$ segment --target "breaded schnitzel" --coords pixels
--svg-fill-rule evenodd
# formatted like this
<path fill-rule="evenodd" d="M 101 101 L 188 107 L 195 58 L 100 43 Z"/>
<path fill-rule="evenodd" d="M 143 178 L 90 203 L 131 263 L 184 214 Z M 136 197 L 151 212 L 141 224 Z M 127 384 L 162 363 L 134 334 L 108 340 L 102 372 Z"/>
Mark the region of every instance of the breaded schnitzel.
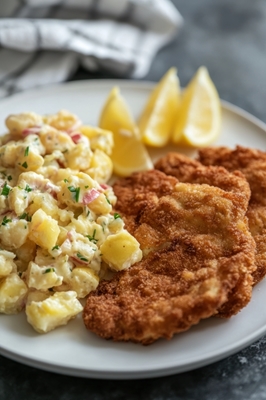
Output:
<path fill-rule="evenodd" d="M 228 300 L 229 296 L 243 274 L 253 266 L 254 242 L 247 228 L 245 215 L 246 211 L 246 202 L 234 193 L 204 184 L 178 183 L 167 189 L 167 193 L 156 196 L 157 189 L 153 192 L 154 187 L 162 185 L 171 178 L 158 171 L 150 171 L 135 174 L 114 184 L 114 190 L 119 199 L 117 210 L 122 216 L 130 215 L 130 230 L 139 241 L 145 256 L 143 260 L 124 271 L 117 273 L 111 281 L 101 281 L 96 291 L 89 293 L 83 315 L 84 321 L 87 328 L 104 338 L 119 341 L 130 341 L 149 344 L 161 337 L 170 339 L 174 334 L 188 329 L 202 319 L 215 315 Z M 143 206 L 142 191 L 144 185 L 149 201 Z M 128 204 L 132 204 L 132 209 L 128 209 Z"/>
<path fill-rule="evenodd" d="M 128 231 L 133 234 L 136 226 L 138 225 L 138 220 L 137 216 L 140 216 L 145 207 L 157 203 L 160 197 L 167 195 L 172 193 L 173 189 L 178 181 L 177 179 L 171 176 L 167 176 L 159 171 L 153 170 L 144 174 L 134 174 L 130 177 L 120 180 L 113 185 L 114 191 L 117 197 L 117 202 L 115 207 L 118 212 L 122 214 Z"/>
<path fill-rule="evenodd" d="M 245 206 L 243 206 L 247 209 L 250 197 L 250 187 L 244 176 L 241 172 L 237 171 L 233 173 L 229 173 L 225 168 L 214 166 L 203 166 L 200 162 L 178 153 L 169 153 L 157 161 L 155 168 L 171 176 L 178 178 L 180 182 L 185 182 L 201 184 L 208 184 L 212 186 L 218 187 L 228 192 L 234 193 Z M 242 273 L 237 284 L 232 291 L 227 302 L 223 305 L 219 311 L 219 316 L 229 317 L 236 313 L 248 303 L 251 297 L 253 280 L 252 276 L 255 272 L 256 268 L 252 264 L 251 268 Z"/>
<path fill-rule="evenodd" d="M 250 186 L 242 173 L 237 171 L 230 173 L 224 168 L 222 167 L 213 166 L 207 167 L 198 161 L 176 152 L 170 152 L 156 162 L 154 168 L 170 176 L 177 178 L 180 182 L 195 183 L 205 183 L 211 186 L 215 186 L 229 192 L 232 192 L 246 199 L 246 206 L 248 206 L 251 194 Z"/>
<path fill-rule="evenodd" d="M 250 230 L 256 242 L 256 261 L 257 269 L 254 274 L 254 284 L 258 283 L 266 274 L 266 153 L 258 150 L 237 146 L 235 150 L 224 147 L 202 149 L 199 153 L 199 161 L 205 165 L 217 165 L 225 167 L 229 171 L 233 171 L 237 170 L 242 172 L 246 178 L 251 188 L 251 196 L 247 214 Z"/>

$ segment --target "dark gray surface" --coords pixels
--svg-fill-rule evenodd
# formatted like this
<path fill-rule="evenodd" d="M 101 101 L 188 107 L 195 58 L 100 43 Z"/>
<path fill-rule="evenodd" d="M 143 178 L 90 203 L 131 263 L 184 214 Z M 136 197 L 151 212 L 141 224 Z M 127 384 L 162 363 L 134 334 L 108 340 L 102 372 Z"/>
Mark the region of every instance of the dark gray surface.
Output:
<path fill-rule="evenodd" d="M 154 62 L 149 73 L 145 79 L 157 81 L 170 66 L 178 66 L 180 82 L 184 87 L 200 65 L 206 65 L 217 87 L 221 97 L 245 109 L 266 122 L 266 0 L 173 0 L 185 19 L 185 24 L 179 36 L 159 53 Z M 163 378 L 129 381 L 106 381 L 68 377 L 42 371 L 19 364 L 0 356 L 0 400 L 44 400 L 53 398 L 57 400 L 81 400 L 85 399 L 102 400 L 137 400 L 223 400 L 227 399 L 238 400 L 257 400 L 266 399 L 266 337 L 262 339 L 237 354 L 209 366 L 185 373 Z M 102 74 L 91 75 L 80 69 L 72 79 L 109 78 L 113 76 Z"/>

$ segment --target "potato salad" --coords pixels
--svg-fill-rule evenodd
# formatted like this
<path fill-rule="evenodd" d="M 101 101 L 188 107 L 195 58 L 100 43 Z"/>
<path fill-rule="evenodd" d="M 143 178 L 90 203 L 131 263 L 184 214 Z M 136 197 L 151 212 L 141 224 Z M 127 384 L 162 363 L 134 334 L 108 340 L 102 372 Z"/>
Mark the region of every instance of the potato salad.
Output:
<path fill-rule="evenodd" d="M 124 229 L 124 223 L 120 216 L 111 209 L 117 201 L 111 186 L 107 183 L 112 174 L 112 163 L 110 158 L 113 142 L 112 132 L 83 125 L 75 115 L 63 110 L 53 115 L 40 116 L 34 113 L 11 115 L 6 119 L 8 133 L 1 138 L 0 155 L 0 313 L 15 314 L 25 309 L 27 320 L 37 332 L 44 333 L 66 323 L 83 309 L 80 300 L 86 297 L 110 271 L 118 271 L 128 268 L 143 257 L 137 240 Z"/>

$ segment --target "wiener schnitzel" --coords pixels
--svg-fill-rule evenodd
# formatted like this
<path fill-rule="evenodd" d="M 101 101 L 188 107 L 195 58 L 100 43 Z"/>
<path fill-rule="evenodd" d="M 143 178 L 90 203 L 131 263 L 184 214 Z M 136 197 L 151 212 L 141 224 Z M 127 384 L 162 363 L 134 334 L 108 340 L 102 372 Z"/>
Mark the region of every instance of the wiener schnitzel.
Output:
<path fill-rule="evenodd" d="M 180 182 L 195 183 L 205 183 L 211 186 L 215 186 L 229 192 L 232 192 L 242 197 L 243 201 L 246 201 L 246 207 L 247 207 L 250 199 L 251 193 L 250 187 L 245 177 L 241 172 L 237 171 L 230 173 L 223 167 L 211 166 L 206 167 L 198 161 L 176 152 L 171 152 L 159 159 L 155 164 L 155 169 L 165 173 L 167 175 L 177 178 Z"/>
<path fill-rule="evenodd" d="M 149 344 L 162 337 L 170 339 L 174 334 L 188 329 L 202 319 L 216 314 L 227 301 L 239 281 L 240 277 L 253 267 L 254 242 L 248 230 L 245 216 L 246 210 L 246 200 L 232 192 L 227 192 L 219 188 L 203 184 L 176 183 L 176 179 L 168 176 L 159 171 L 149 171 L 135 174 L 119 181 L 114 186 L 114 191 L 119 199 L 116 208 L 121 215 L 130 221 L 129 228 L 139 242 L 144 253 L 144 259 L 127 270 L 119 272 L 109 281 L 101 281 L 97 289 L 89 294 L 83 314 L 84 322 L 87 328 L 104 338 L 119 341 L 130 341 Z M 160 190 L 165 184 L 165 190 Z"/>
<path fill-rule="evenodd" d="M 256 243 L 256 260 L 257 270 L 253 273 L 254 280 L 254 284 L 258 283 L 266 274 L 266 153 L 258 150 L 237 146 L 235 150 L 224 147 L 202 149 L 199 153 L 199 161 L 205 165 L 217 165 L 225 167 L 229 171 L 233 171 L 237 170 L 242 172 L 246 178 L 251 188 L 251 196 L 247 213 L 247 215 L 249 222 L 249 228 L 253 236 Z"/>
<path fill-rule="evenodd" d="M 132 234 L 134 234 L 135 229 L 138 225 L 138 218 L 146 206 L 150 206 L 157 203 L 160 197 L 171 194 L 178 181 L 177 179 L 171 176 L 167 176 L 159 171 L 154 170 L 145 174 L 134 174 L 130 177 L 120 180 L 113 185 L 114 191 L 117 197 L 117 202 L 115 207 L 118 212 L 123 215 L 123 218 L 126 225 L 126 229 Z"/>
<path fill-rule="evenodd" d="M 223 167 L 211 166 L 203 166 L 200 162 L 178 153 L 169 153 L 157 161 L 155 168 L 171 176 L 178 178 L 180 182 L 185 182 L 201 184 L 208 184 L 212 186 L 218 187 L 228 192 L 234 193 L 245 206 L 243 206 L 247 209 L 250 197 L 250 187 L 244 176 L 241 172 L 237 171 L 230 173 Z M 247 270 L 240 275 L 239 280 L 228 298 L 228 301 L 223 305 L 219 311 L 219 316 L 228 317 L 236 313 L 248 303 L 251 297 L 253 280 L 252 276 L 255 272 L 256 268 L 253 264 L 251 268 Z"/>

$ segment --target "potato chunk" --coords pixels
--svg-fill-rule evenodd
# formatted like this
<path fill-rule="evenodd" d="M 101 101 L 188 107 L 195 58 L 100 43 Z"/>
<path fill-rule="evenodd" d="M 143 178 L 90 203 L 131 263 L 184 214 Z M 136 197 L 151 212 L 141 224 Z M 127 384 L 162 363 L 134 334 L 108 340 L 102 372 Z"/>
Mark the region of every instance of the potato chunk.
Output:
<path fill-rule="evenodd" d="M 35 330 L 40 333 L 45 333 L 50 331 L 61 325 L 66 325 L 68 321 L 82 311 L 83 307 L 77 299 L 77 294 L 73 291 L 69 291 L 65 292 L 58 292 L 42 301 L 33 301 L 26 305 L 26 313 L 28 322 L 32 325 Z"/>
<path fill-rule="evenodd" d="M 0 313 L 9 314 L 15 314 L 19 312 L 23 308 L 25 299 L 28 291 L 27 287 L 23 280 L 15 273 L 12 273 L 0 281 Z"/>
<path fill-rule="evenodd" d="M 25 147 L 21 147 L 17 153 L 17 157 L 16 160 L 19 167 L 22 172 L 27 171 L 25 170 L 35 171 L 43 165 L 44 161 L 43 157 L 39 154 L 39 149 L 35 146 L 29 146 Z"/>
<path fill-rule="evenodd" d="M 42 144 L 45 148 L 46 154 L 51 154 L 54 150 L 59 150 L 63 152 L 68 151 L 74 147 L 75 145 L 70 137 L 67 133 L 57 130 L 52 127 L 46 125 L 46 126 L 42 127 L 42 129 L 39 134 L 40 140 Z"/>
<path fill-rule="evenodd" d="M 103 151 L 96 149 L 94 153 L 93 154 L 89 168 L 85 172 L 89 174 L 95 180 L 100 183 L 104 183 L 108 181 L 110 178 L 112 174 L 113 170 L 113 164 L 110 157 L 103 152 Z"/>
<path fill-rule="evenodd" d="M 16 272 L 17 270 L 16 265 L 13 260 L 15 258 L 15 254 L 11 252 L 3 250 L 0 250 L 0 278 L 4 277 L 8 275 L 13 272 Z"/>
<path fill-rule="evenodd" d="M 13 250 L 20 247 L 26 242 L 29 229 L 28 228 L 28 222 L 23 219 L 19 220 L 14 219 L 4 225 L 3 226 L 3 221 L 2 223 L 0 233 L 0 239 L 1 247 L 2 247 L 8 250 Z"/>
<path fill-rule="evenodd" d="M 99 282 L 99 278 L 94 272 L 91 268 L 82 267 L 78 267 L 73 269 L 71 278 L 70 282 L 71 288 L 72 289 L 77 293 L 78 298 L 83 298 L 87 295 L 93 290 L 97 288 Z"/>
<path fill-rule="evenodd" d="M 110 131 L 104 130 L 100 128 L 96 127 L 86 126 L 81 126 L 79 129 L 80 132 L 90 140 L 90 145 L 92 150 L 94 150 L 98 149 L 107 154 L 107 155 L 111 155 L 113 146 L 114 144 L 113 137 L 113 133 Z"/>
<path fill-rule="evenodd" d="M 89 146 L 84 145 L 83 143 L 78 143 L 75 147 L 64 154 L 65 155 L 65 159 L 68 167 L 74 170 L 86 170 L 90 165 L 92 157 L 92 152 Z"/>
<path fill-rule="evenodd" d="M 141 260 L 142 256 L 142 252 L 136 239 L 125 230 L 123 230 L 116 234 L 108 236 L 105 242 L 101 245 L 100 250 L 102 254 L 102 259 L 113 269 L 117 271 L 123 270 L 128 268 L 135 263 Z"/>
<path fill-rule="evenodd" d="M 50 249 L 54 247 L 60 232 L 60 229 L 58 225 L 58 222 L 49 216 L 41 209 L 39 209 L 33 214 L 32 219 L 30 226 L 29 238 L 38 245 L 46 249 Z"/>
<path fill-rule="evenodd" d="M 66 131 L 76 129 L 81 125 L 81 123 L 78 117 L 74 114 L 69 112 L 69 111 L 63 109 L 61 110 L 55 114 L 50 114 L 43 117 L 43 119 L 44 123 L 49 125 L 53 127 L 58 130 Z"/>
<path fill-rule="evenodd" d="M 6 125 L 10 132 L 12 136 L 22 136 L 22 133 L 25 129 L 42 125 L 42 117 L 35 113 L 31 112 L 25 112 L 25 113 L 9 115 L 5 121 Z"/>
<path fill-rule="evenodd" d="M 112 208 L 112 207 L 108 198 L 102 193 L 97 197 L 97 198 L 88 204 L 89 209 L 95 213 L 100 215 L 103 214 L 107 214 L 111 212 Z"/>
<path fill-rule="evenodd" d="M 58 276 L 54 268 L 49 266 L 45 267 L 41 267 L 36 264 L 37 263 L 31 262 L 30 261 L 29 266 L 27 272 L 27 283 L 29 287 L 29 288 L 33 288 L 41 290 L 46 290 L 52 287 L 61 285 L 64 279 L 60 276 Z"/>

